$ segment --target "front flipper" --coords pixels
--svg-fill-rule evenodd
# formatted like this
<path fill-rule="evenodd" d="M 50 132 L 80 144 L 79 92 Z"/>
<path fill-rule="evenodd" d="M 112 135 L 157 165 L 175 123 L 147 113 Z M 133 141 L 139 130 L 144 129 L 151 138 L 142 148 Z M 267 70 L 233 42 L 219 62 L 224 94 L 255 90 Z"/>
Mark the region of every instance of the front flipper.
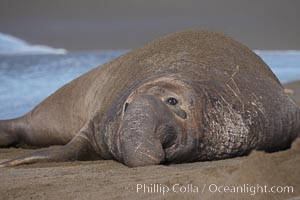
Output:
<path fill-rule="evenodd" d="M 85 134 L 86 129 L 79 132 L 69 143 L 63 146 L 56 148 L 50 148 L 38 150 L 18 157 L 15 159 L 7 161 L 0 163 L 0 167 L 8 167 L 15 166 L 23 164 L 30 164 L 40 162 L 62 162 L 66 161 L 85 160 L 96 160 L 101 158 L 94 150 L 91 145 L 89 140 Z"/>

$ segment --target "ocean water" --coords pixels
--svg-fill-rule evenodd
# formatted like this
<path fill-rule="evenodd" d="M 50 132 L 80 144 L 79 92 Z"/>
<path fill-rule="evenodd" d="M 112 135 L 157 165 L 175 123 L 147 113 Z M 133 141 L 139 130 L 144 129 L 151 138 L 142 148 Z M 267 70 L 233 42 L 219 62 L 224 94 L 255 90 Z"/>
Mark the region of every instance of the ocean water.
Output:
<path fill-rule="evenodd" d="M 20 39 L 4 34 L 0 35 L 0 119 L 5 119 L 17 117 L 26 113 L 48 96 L 65 84 L 77 77 L 96 67 L 117 57 L 125 53 L 125 50 L 118 50 L 75 52 L 68 52 L 63 49 L 56 49 L 42 45 L 31 45 Z M 274 73 L 275 73 L 282 83 L 300 79 L 300 51 L 255 51 L 271 68 Z"/>

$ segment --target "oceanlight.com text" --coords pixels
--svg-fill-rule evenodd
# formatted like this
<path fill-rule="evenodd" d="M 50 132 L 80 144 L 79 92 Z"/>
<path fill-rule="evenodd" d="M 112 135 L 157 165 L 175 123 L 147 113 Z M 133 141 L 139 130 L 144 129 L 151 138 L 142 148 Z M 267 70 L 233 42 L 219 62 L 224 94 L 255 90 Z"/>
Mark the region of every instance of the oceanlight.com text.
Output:
<path fill-rule="evenodd" d="M 138 183 L 138 184 L 127 187 L 127 189 L 140 194 L 142 193 L 147 194 L 158 194 L 165 195 L 168 193 L 195 193 L 193 194 L 200 193 L 206 193 L 208 192 L 214 194 L 220 193 L 243 194 L 253 195 L 260 194 L 290 194 L 294 193 L 294 187 L 290 185 L 280 186 L 281 185 L 273 186 L 275 185 L 269 186 L 270 185 L 252 184 L 230 185 L 221 185 L 213 183 L 209 184 L 198 185 L 194 184 L 181 184 L 177 183 L 172 185 L 158 184 L 160 183 L 146 184 Z"/>

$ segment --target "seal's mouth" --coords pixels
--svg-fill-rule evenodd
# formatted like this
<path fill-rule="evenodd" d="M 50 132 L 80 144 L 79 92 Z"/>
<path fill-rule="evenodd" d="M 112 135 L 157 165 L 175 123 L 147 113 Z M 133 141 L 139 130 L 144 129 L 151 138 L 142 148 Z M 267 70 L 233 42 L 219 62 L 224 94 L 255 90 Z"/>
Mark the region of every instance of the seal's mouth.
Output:
<path fill-rule="evenodd" d="M 159 139 L 161 142 L 165 157 L 164 158 L 161 162 L 161 164 L 166 164 L 171 163 L 172 160 L 169 158 L 172 158 L 172 150 L 177 148 L 176 147 L 178 146 L 176 142 L 178 138 L 178 130 L 173 126 L 171 126 L 167 124 L 164 124 L 160 126 L 156 130 L 155 135 L 156 135 L 161 139 Z"/>
<path fill-rule="evenodd" d="M 164 148 L 165 156 L 164 160 L 160 163 L 163 164 L 178 163 L 182 163 L 195 162 L 197 159 L 197 155 L 195 151 L 195 145 L 185 144 L 181 144 L 176 141 L 173 145 L 165 149 Z"/>
<path fill-rule="evenodd" d="M 169 147 L 164 149 L 165 155 L 165 157 L 163 161 L 162 160 L 160 164 L 168 164 L 173 163 L 175 155 L 174 154 L 174 149 L 176 149 L 178 145 L 179 144 L 174 144 L 170 146 Z"/>

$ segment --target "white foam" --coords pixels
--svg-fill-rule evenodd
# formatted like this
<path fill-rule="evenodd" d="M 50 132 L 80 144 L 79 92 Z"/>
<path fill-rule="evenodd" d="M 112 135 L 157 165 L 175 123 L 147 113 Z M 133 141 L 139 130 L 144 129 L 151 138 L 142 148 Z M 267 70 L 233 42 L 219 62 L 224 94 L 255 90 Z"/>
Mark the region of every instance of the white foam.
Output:
<path fill-rule="evenodd" d="M 16 55 L 14 54 L 20 55 L 24 55 L 31 54 L 29 55 L 38 54 L 65 54 L 68 52 L 64 49 L 60 48 L 59 49 L 50 47 L 45 45 L 34 45 L 30 44 L 25 41 L 10 35 L 2 33 L 0 33 L 0 55 Z"/>

